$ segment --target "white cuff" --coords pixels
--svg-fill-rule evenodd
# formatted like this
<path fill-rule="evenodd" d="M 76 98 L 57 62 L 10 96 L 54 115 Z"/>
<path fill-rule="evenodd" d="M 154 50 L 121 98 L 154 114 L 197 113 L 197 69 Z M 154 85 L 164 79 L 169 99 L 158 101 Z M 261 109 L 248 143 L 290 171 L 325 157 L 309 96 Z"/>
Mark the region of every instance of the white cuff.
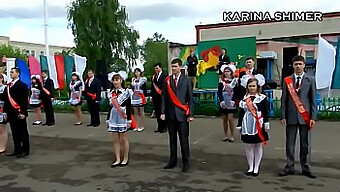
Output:
<path fill-rule="evenodd" d="M 127 120 L 127 123 L 130 124 L 132 123 L 132 120 Z"/>
<path fill-rule="evenodd" d="M 241 126 L 235 128 L 238 130 L 241 130 Z"/>
<path fill-rule="evenodd" d="M 264 123 L 264 127 L 266 131 L 269 131 L 270 130 L 270 126 L 269 122 L 265 122 L 267 123 Z"/>

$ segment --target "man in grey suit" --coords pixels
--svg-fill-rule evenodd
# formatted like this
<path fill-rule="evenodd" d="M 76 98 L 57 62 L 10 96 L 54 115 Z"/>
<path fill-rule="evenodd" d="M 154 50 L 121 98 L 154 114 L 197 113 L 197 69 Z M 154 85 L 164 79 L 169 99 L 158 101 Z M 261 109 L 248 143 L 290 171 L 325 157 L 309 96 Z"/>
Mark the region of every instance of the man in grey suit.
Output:
<path fill-rule="evenodd" d="M 168 123 L 168 127 L 170 148 L 170 157 L 168 163 L 163 169 L 171 169 L 177 166 L 177 131 L 178 133 L 180 142 L 182 158 L 183 165 L 182 170 L 184 172 L 188 172 L 190 168 L 190 164 L 189 161 L 190 157 L 189 144 L 189 122 L 193 121 L 194 107 L 192 84 L 192 81 L 185 74 L 181 74 L 180 69 L 182 65 L 182 61 L 179 59 L 174 59 L 171 63 L 172 71 L 172 75 L 168 77 L 164 83 L 162 91 L 161 119 L 163 120 L 167 119 Z"/>
<path fill-rule="evenodd" d="M 311 134 L 310 129 L 314 127 L 317 115 L 316 104 L 316 87 L 315 78 L 307 76 L 304 72 L 305 64 L 305 59 L 301 56 L 295 56 L 292 61 L 293 62 L 294 74 L 288 78 L 292 78 L 291 84 L 292 96 L 287 85 L 286 78 L 283 82 L 281 104 L 281 122 L 286 128 L 286 149 L 287 163 L 283 171 L 278 175 L 281 176 L 294 175 L 294 157 L 295 143 L 297 132 L 299 129 L 300 143 L 300 162 L 302 170 L 302 174 L 310 178 L 316 179 L 316 176 L 311 173 L 309 165 L 310 157 L 310 138 Z M 295 102 L 298 103 L 296 100 L 300 100 L 304 108 L 299 107 L 300 113 L 293 100 L 293 91 L 296 91 Z"/>

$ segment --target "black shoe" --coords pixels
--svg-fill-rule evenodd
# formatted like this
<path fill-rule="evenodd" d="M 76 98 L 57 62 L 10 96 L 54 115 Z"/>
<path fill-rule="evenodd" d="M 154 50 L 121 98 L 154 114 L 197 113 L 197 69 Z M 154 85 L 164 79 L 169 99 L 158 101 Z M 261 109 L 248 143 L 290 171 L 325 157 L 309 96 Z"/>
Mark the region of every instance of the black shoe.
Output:
<path fill-rule="evenodd" d="M 36 121 L 31 124 L 33 125 L 41 125 L 43 123 L 40 121 Z"/>
<path fill-rule="evenodd" d="M 94 125 L 93 126 L 93 127 L 97 127 L 101 124 L 96 124 Z"/>
<path fill-rule="evenodd" d="M 93 126 L 93 124 L 87 124 L 89 125 L 85 125 L 88 127 Z"/>
<path fill-rule="evenodd" d="M 82 122 L 80 122 L 76 123 L 73 125 L 78 126 L 82 125 Z"/>
<path fill-rule="evenodd" d="M 48 124 L 49 123 L 46 123 L 42 124 L 42 126 L 47 126 Z"/>
<path fill-rule="evenodd" d="M 153 132 L 157 133 L 161 133 L 161 131 L 157 130 Z"/>
<path fill-rule="evenodd" d="M 294 171 L 287 171 L 285 170 L 281 172 L 280 171 L 279 176 L 282 177 L 289 175 L 294 175 Z"/>
<path fill-rule="evenodd" d="M 253 174 L 252 170 L 251 172 L 246 172 L 247 177 L 248 176 L 252 176 Z"/>
<path fill-rule="evenodd" d="M 6 154 L 6 156 L 11 156 L 9 157 L 14 156 L 18 156 L 20 154 L 18 153 L 8 153 L 10 154 Z"/>
<path fill-rule="evenodd" d="M 182 170 L 182 172 L 186 173 L 189 172 L 190 167 L 187 163 L 187 165 L 183 165 Z"/>
<path fill-rule="evenodd" d="M 316 179 L 317 177 L 310 172 L 308 171 L 303 171 L 302 174 L 303 175 L 308 177 L 312 179 Z"/>
<path fill-rule="evenodd" d="M 176 165 L 167 164 L 167 165 L 162 168 L 164 169 L 172 169 L 176 167 Z"/>
<path fill-rule="evenodd" d="M 259 175 L 259 171 L 258 173 L 253 172 L 252 175 L 253 177 L 257 177 Z"/>
<path fill-rule="evenodd" d="M 53 126 L 54 124 L 55 123 L 51 123 L 47 124 L 47 126 Z"/>
<path fill-rule="evenodd" d="M 21 154 L 16 156 L 17 158 L 21 158 L 29 156 L 29 153 L 23 153 Z"/>
<path fill-rule="evenodd" d="M 124 167 L 128 165 L 130 163 L 128 162 L 124 164 L 122 163 L 121 162 L 119 166 L 121 167 Z"/>
<path fill-rule="evenodd" d="M 111 166 L 111 168 L 115 168 L 121 165 L 119 164 L 121 163 L 116 163 L 118 164 L 111 164 L 110 168 Z"/>
<path fill-rule="evenodd" d="M 165 129 L 159 132 L 160 133 L 166 133 L 167 131 L 167 129 Z"/>

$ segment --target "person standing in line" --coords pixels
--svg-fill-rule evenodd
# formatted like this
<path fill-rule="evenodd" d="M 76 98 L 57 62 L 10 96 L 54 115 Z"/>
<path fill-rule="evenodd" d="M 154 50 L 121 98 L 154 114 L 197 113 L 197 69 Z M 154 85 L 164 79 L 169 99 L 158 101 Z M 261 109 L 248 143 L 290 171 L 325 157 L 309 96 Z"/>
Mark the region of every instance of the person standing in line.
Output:
<path fill-rule="evenodd" d="M 129 142 L 127 136 L 127 132 L 129 128 L 131 128 L 132 121 L 131 104 L 131 96 L 133 93 L 131 89 L 124 88 L 124 81 L 127 77 L 127 73 L 124 71 L 119 71 L 118 73 L 114 72 L 108 74 L 108 79 L 112 85 L 112 89 L 108 89 L 107 95 L 109 102 L 109 112 L 107 116 L 107 123 L 108 131 L 112 134 L 113 138 L 113 144 L 115 156 L 115 161 L 111 164 L 111 168 L 114 168 L 118 166 L 127 166 L 129 161 Z M 121 148 L 123 152 L 123 160 L 121 160 Z"/>
<path fill-rule="evenodd" d="M 195 54 L 195 50 L 193 48 L 190 52 L 190 54 L 187 58 L 187 67 L 188 75 L 192 80 L 193 85 L 193 89 L 197 88 L 196 87 L 197 79 L 196 80 L 197 72 L 198 59 Z"/>
<path fill-rule="evenodd" d="M 144 107 L 146 104 L 146 95 L 147 91 L 146 88 L 147 78 L 142 76 L 142 71 L 139 67 L 134 70 L 134 76 L 132 79 L 131 83 L 131 87 L 134 92 L 132 96 L 132 105 L 134 113 L 134 118 L 138 124 L 138 128 L 133 130 L 140 132 L 144 130 L 144 120 L 145 116 L 144 111 Z"/>
<path fill-rule="evenodd" d="M 42 94 L 41 92 L 43 106 L 44 108 L 46 121 L 43 125 L 51 126 L 55 124 L 54 110 L 53 109 L 52 101 L 54 97 L 54 85 L 53 80 L 48 77 L 47 74 L 48 72 L 45 70 L 41 73 L 43 80 Z"/>
<path fill-rule="evenodd" d="M 281 122 L 286 128 L 286 150 L 287 162 L 283 171 L 279 173 L 279 176 L 294 175 L 294 160 L 295 143 L 297 132 L 299 130 L 300 142 L 300 163 L 302 171 L 302 175 L 306 176 L 312 179 L 316 179 L 318 177 L 311 173 L 309 163 L 310 163 L 311 147 L 311 129 L 315 126 L 317 117 L 316 100 L 316 84 L 315 79 L 304 72 L 305 64 L 305 57 L 297 55 L 292 59 L 294 71 L 294 74 L 285 78 L 283 82 L 281 102 Z"/>
<path fill-rule="evenodd" d="M 7 115 L 8 114 L 4 113 L 4 92 L 6 88 L 5 81 L 4 82 L 5 77 L 4 75 L 0 73 L 0 155 L 4 155 L 6 152 L 8 138 L 7 125 L 6 117 Z"/>
<path fill-rule="evenodd" d="M 218 68 L 219 75 L 223 74 L 222 73 L 220 70 L 220 69 L 222 65 L 226 65 L 230 63 L 230 58 L 228 54 L 227 55 L 227 51 L 226 48 L 222 48 L 221 53 L 219 57 L 219 64 L 217 70 Z"/>
<path fill-rule="evenodd" d="M 9 156 L 15 156 L 18 158 L 29 156 L 30 152 L 29 134 L 27 127 L 27 118 L 28 114 L 27 110 L 28 106 L 28 86 L 19 79 L 20 69 L 16 67 L 11 69 L 10 74 L 12 81 L 8 83 L 8 84 L 4 92 L 4 111 L 7 115 L 7 119 L 6 119 L 9 123 L 11 128 L 14 145 L 14 152 L 6 155 Z"/>
<path fill-rule="evenodd" d="M 168 126 L 170 149 L 170 157 L 168 163 L 163 169 L 173 169 L 177 164 L 177 136 L 179 138 L 181 149 L 183 167 L 182 168 L 182 172 L 188 172 L 190 168 L 190 161 L 189 138 L 189 122 L 193 122 L 194 109 L 194 105 L 192 83 L 190 79 L 185 74 L 181 74 L 180 69 L 182 65 L 182 61 L 177 58 L 172 60 L 171 64 L 172 70 L 172 75 L 168 76 L 163 86 L 162 94 L 162 98 L 161 119 L 164 120 L 167 118 L 168 122 Z"/>
<path fill-rule="evenodd" d="M 157 120 L 158 127 L 156 131 L 154 132 L 159 133 L 165 133 L 167 130 L 167 122 L 164 120 L 160 119 L 161 113 L 162 95 L 162 91 L 163 85 L 167 76 L 162 70 L 162 66 L 161 63 L 157 63 L 155 66 L 155 73 L 152 78 L 152 84 L 151 91 L 153 104 L 155 111 L 155 113 Z"/>
<path fill-rule="evenodd" d="M 101 90 L 101 84 L 98 78 L 95 78 L 95 74 L 93 69 L 89 69 L 88 72 L 88 77 L 85 83 L 85 96 L 88 107 L 90 114 L 90 124 L 86 125 L 89 126 L 98 127 L 100 124 L 100 118 L 99 114 L 100 110 Z"/>
<path fill-rule="evenodd" d="M 32 125 L 42 125 L 41 116 L 42 96 L 41 98 L 42 90 L 42 85 L 40 79 L 40 75 L 32 75 L 31 78 L 31 87 L 29 99 L 29 105 L 34 109 L 35 119 L 36 119 L 35 122 L 32 123 Z"/>
<path fill-rule="evenodd" d="M 237 110 L 236 108 L 236 104 L 234 94 L 234 90 L 237 84 L 237 79 L 233 75 L 236 69 L 237 68 L 233 65 L 230 64 L 226 65 L 222 65 L 221 68 L 222 74 L 220 82 L 218 88 L 218 96 L 220 103 L 220 110 L 223 115 L 223 125 L 225 136 L 225 138 L 221 141 L 225 142 L 227 141 L 231 142 L 234 142 L 234 136 L 233 138 L 235 125 L 234 124 L 234 112 L 235 114 Z M 228 135 L 228 129 L 230 132 L 230 138 Z"/>
<path fill-rule="evenodd" d="M 77 121 L 74 125 L 78 126 L 81 125 L 82 125 L 82 114 L 81 110 L 82 102 L 82 81 L 80 80 L 79 73 L 75 72 L 73 72 L 71 76 L 70 88 L 69 95 L 70 99 L 69 100 L 70 105 L 72 105 L 73 106 L 75 110 L 75 114 Z"/>
<path fill-rule="evenodd" d="M 266 145 L 266 144 L 269 139 L 268 132 L 270 128 L 269 124 L 267 102 L 267 96 L 261 93 L 261 88 L 265 83 L 265 78 L 259 74 L 254 76 L 246 75 L 242 77 L 241 81 L 241 85 L 246 88 L 246 94 L 239 104 L 240 113 L 238 122 L 237 127 L 241 134 L 241 140 L 245 143 L 246 155 L 249 168 L 245 175 L 257 177 L 259 173 L 260 166 L 263 154 L 263 149 L 262 144 Z"/>

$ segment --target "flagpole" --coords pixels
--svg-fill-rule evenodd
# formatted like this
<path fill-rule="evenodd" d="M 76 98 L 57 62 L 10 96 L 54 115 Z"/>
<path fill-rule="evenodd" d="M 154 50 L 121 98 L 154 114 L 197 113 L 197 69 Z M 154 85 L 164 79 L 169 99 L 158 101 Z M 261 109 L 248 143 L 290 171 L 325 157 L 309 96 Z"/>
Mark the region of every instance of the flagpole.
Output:
<path fill-rule="evenodd" d="M 47 20 L 48 16 L 47 7 L 47 3 L 46 1 L 48 0 L 43 0 L 44 10 L 44 25 L 45 41 L 45 54 L 48 58 L 49 54 L 49 50 L 48 39 L 48 30 L 47 26 L 48 28 Z"/>

